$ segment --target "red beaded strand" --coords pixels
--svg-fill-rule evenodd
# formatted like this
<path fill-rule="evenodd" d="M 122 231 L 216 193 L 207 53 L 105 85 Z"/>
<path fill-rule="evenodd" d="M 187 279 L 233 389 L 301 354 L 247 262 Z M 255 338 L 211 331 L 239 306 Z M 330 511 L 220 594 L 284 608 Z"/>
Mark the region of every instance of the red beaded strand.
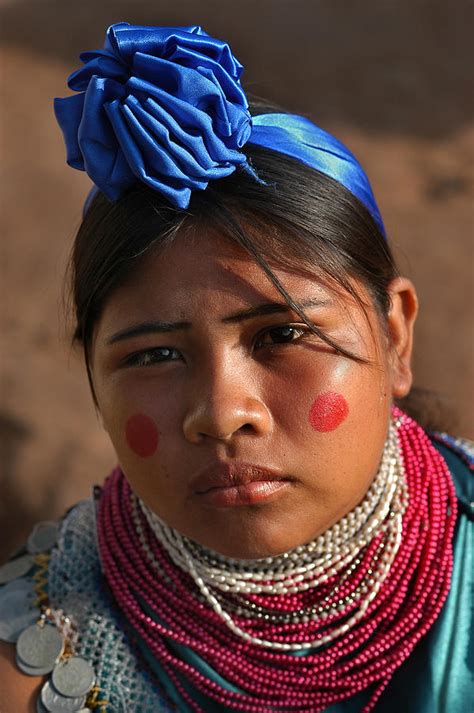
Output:
<path fill-rule="evenodd" d="M 300 656 L 272 650 L 249 642 L 234 634 L 214 610 L 202 599 L 192 578 L 173 563 L 153 533 L 142 512 L 133 510 L 131 491 L 120 469 L 116 469 L 105 483 L 98 511 L 98 540 L 104 573 L 119 607 L 127 621 L 143 640 L 192 710 L 200 711 L 181 683 L 184 677 L 203 694 L 222 705 L 223 709 L 262 713 L 290 710 L 315 713 L 370 687 L 373 694 L 363 713 L 371 711 L 396 670 L 408 657 L 417 643 L 429 630 L 438 616 L 449 591 L 452 568 L 452 538 L 456 515 L 456 496 L 447 466 L 421 427 L 397 409 L 393 409 L 393 416 L 401 421 L 398 431 L 408 493 L 408 503 L 403 516 L 401 544 L 387 576 L 362 617 L 352 628 L 325 647 Z M 273 641 L 312 641 L 341 624 L 358 604 L 357 589 L 367 574 L 376 553 L 383 552 L 383 535 L 376 534 L 361 555 L 360 563 L 353 573 L 344 578 L 344 571 L 330 577 L 318 587 L 290 594 L 248 594 L 245 599 L 264 610 L 290 615 L 309 608 L 326 597 L 330 605 L 344 597 L 350 597 L 347 606 L 322 620 L 275 622 L 235 614 L 234 620 L 239 627 L 250 634 Z M 189 647 L 241 693 L 230 691 L 205 676 L 170 651 L 166 644 L 167 639 Z M 145 554 L 144 543 L 152 554 L 159 569 L 153 567 Z M 228 600 L 238 607 L 238 598 L 229 593 Z M 147 615 L 144 610 L 152 611 L 157 620 Z"/>

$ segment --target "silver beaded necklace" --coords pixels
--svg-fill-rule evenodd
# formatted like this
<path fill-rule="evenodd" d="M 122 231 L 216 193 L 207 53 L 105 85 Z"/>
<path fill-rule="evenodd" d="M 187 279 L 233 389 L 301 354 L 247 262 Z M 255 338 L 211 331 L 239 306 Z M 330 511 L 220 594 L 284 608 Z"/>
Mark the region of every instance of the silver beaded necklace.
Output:
<path fill-rule="evenodd" d="M 162 569 L 147 542 L 139 514 L 139 508 L 143 512 L 152 531 L 174 563 L 192 577 L 201 596 L 237 636 L 256 645 L 283 651 L 301 651 L 321 647 L 345 633 L 359 621 L 377 595 L 400 546 L 402 530 L 402 520 L 407 504 L 407 493 L 404 468 L 397 436 L 397 425 L 391 422 L 378 472 L 361 503 L 316 539 L 283 554 L 258 560 L 241 560 L 225 557 L 190 540 L 168 526 L 136 496 L 132 494 L 132 510 L 135 527 L 145 553 L 151 565 L 163 575 Z M 315 640 L 300 642 L 269 641 L 250 634 L 237 625 L 233 616 L 257 619 L 278 624 L 312 622 L 323 624 L 325 619 L 344 612 L 351 614 L 343 618 L 343 622 Z M 301 593 L 321 586 L 337 575 L 337 582 L 324 597 L 316 597 L 311 607 L 295 612 L 283 612 L 258 606 L 245 596 L 251 594 L 284 595 Z M 373 538 L 382 534 L 379 545 L 359 584 L 341 598 L 335 598 L 340 587 L 360 565 L 365 551 Z M 232 602 L 225 596 L 231 593 Z"/>

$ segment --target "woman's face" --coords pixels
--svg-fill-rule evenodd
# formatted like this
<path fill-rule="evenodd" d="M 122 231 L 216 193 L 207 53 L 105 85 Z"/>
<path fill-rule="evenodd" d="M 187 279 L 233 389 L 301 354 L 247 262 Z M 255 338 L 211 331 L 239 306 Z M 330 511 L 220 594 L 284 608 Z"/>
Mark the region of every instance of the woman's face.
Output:
<path fill-rule="evenodd" d="M 122 468 L 134 491 L 168 524 L 190 538 L 225 555 L 238 558 L 258 558 L 278 554 L 312 540 L 354 507 L 362 499 L 378 467 L 386 435 L 392 395 L 402 396 L 409 388 L 410 317 L 404 288 L 394 285 L 394 305 L 387 335 L 363 289 L 358 287 L 367 303 L 365 313 L 353 299 L 318 279 L 272 267 L 289 294 L 304 307 L 308 317 L 340 346 L 366 360 L 366 364 L 340 355 L 314 334 L 288 306 L 259 266 L 242 250 L 213 231 L 179 236 L 166 251 L 148 258 L 142 269 L 110 297 L 95 331 L 91 354 L 93 381 L 100 411 Z"/>

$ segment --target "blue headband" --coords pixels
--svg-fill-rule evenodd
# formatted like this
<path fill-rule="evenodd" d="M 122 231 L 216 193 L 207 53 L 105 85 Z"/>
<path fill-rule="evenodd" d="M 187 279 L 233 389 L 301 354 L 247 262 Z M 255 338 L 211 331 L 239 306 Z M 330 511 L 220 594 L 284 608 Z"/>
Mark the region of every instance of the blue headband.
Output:
<path fill-rule="evenodd" d="M 209 181 L 230 175 L 239 165 L 256 177 L 241 149 L 247 142 L 288 155 L 339 182 L 363 203 L 384 235 L 385 231 L 367 176 L 351 152 L 339 141 L 304 117 L 281 113 L 250 116 L 247 99 L 239 80 L 244 69 L 226 43 L 211 37 L 199 27 L 148 27 L 119 23 L 108 27 L 104 49 L 82 53 L 80 57 L 85 65 L 69 77 L 68 87 L 79 93 L 66 98 L 56 98 L 54 104 L 56 117 L 64 134 L 68 165 L 86 172 L 99 190 L 115 201 L 140 180 L 163 194 L 176 208 L 187 208 L 193 190 L 206 188 Z"/>

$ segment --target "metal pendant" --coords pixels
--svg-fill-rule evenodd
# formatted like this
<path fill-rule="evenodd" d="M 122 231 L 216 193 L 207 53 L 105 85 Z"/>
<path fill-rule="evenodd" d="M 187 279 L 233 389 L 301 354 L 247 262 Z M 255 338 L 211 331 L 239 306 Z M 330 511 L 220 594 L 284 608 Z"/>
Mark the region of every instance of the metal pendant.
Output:
<path fill-rule="evenodd" d="M 1 593 L 10 592 L 16 592 L 20 595 L 29 593 L 33 602 L 35 595 L 35 580 L 31 577 L 23 577 L 11 581 L 7 583 L 0 588 L 0 597 Z"/>
<path fill-rule="evenodd" d="M 51 713 L 75 713 L 85 706 L 86 696 L 82 696 L 77 698 L 67 697 L 63 696 L 56 691 L 50 681 L 47 681 L 42 687 L 40 697 L 43 704 L 47 711 Z"/>
<path fill-rule="evenodd" d="M 32 581 L 20 579 L 12 582 L 0 589 L 0 610 L 1 614 L 0 623 L 0 639 L 9 642 L 16 642 L 23 630 L 36 622 L 40 614 L 34 604 L 34 593 Z"/>
<path fill-rule="evenodd" d="M 17 642 L 17 656 L 27 667 L 50 671 L 52 671 L 58 659 L 63 654 L 65 642 L 62 635 L 57 628 L 49 624 L 42 624 L 38 623 L 25 629 L 21 634 Z"/>
<path fill-rule="evenodd" d="M 74 656 L 64 659 L 57 663 L 52 673 L 52 682 L 56 691 L 60 694 L 67 697 L 76 698 L 86 695 L 95 683 L 95 673 L 93 668 L 84 658 L 77 656 Z"/>
<path fill-rule="evenodd" d="M 34 565 L 34 557 L 30 554 L 26 554 L 4 564 L 0 569 L 0 584 L 4 584 L 12 581 L 27 574 Z"/>
<path fill-rule="evenodd" d="M 59 526 L 57 522 L 51 521 L 43 521 L 36 524 L 28 538 L 27 543 L 27 549 L 30 554 L 36 554 L 43 553 L 52 549 L 53 546 L 57 543 Z"/>
<path fill-rule="evenodd" d="M 46 709 L 41 700 L 41 698 L 39 695 L 36 700 L 36 713 L 48 713 L 47 709 Z"/>
<path fill-rule="evenodd" d="M 27 553 L 26 544 L 27 543 L 24 543 L 18 547 L 13 551 L 12 551 L 7 559 L 12 560 L 18 558 L 18 557 Z"/>
<path fill-rule="evenodd" d="M 19 669 L 24 673 L 30 676 L 37 677 L 37 676 L 41 677 L 51 672 L 51 668 L 49 666 L 41 668 L 37 667 L 31 667 L 27 665 L 16 655 L 16 664 Z"/>

